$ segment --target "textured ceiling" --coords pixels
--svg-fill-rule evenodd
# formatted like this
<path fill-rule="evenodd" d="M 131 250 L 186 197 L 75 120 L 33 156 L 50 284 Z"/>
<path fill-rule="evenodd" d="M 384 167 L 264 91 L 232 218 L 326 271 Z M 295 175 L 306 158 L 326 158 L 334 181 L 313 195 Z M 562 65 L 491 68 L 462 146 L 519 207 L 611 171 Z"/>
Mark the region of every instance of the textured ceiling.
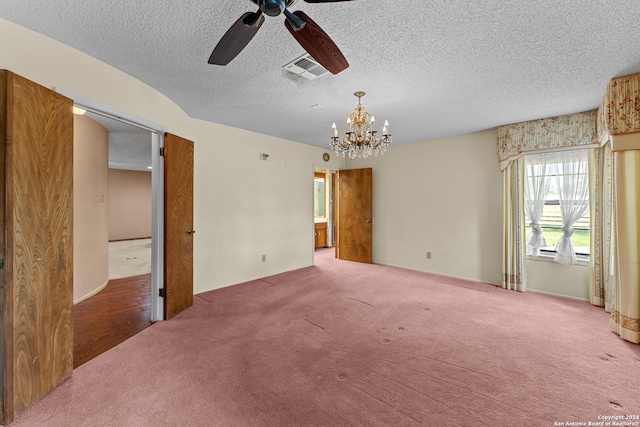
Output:
<path fill-rule="evenodd" d="M 3 0 L 0 4 L 1 17 L 65 43 L 126 72 L 164 93 L 193 117 L 319 146 L 327 146 L 333 121 L 344 131 L 344 119 L 358 102 L 352 93 L 359 89 L 368 93 L 361 102 L 379 121 L 389 119 L 395 145 L 482 130 L 509 123 L 577 112 L 597 108 L 610 78 L 640 71 L 640 0 L 395 0 L 389 1 L 369 0 L 316 4 L 299 1 L 290 9 L 303 10 L 331 36 L 350 62 L 350 68 L 335 76 L 329 74 L 312 82 L 283 70 L 282 66 L 304 52 L 283 25 L 284 17 L 266 17 L 265 23 L 246 49 L 226 67 L 207 65 L 207 59 L 219 39 L 242 13 L 257 9 L 249 0 L 229 0 L 176 2 L 165 0 L 115 0 L 98 2 L 82 0 Z"/>

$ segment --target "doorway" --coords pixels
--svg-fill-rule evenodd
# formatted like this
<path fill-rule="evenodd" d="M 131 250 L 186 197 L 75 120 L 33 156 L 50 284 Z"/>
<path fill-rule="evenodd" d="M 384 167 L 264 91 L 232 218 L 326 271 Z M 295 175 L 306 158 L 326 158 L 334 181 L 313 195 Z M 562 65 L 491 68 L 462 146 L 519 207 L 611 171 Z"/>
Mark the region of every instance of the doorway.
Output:
<path fill-rule="evenodd" d="M 162 134 L 156 129 L 102 110 L 84 105 L 74 121 L 82 125 L 73 127 L 84 129 L 88 123 L 99 131 L 90 134 L 90 138 L 76 141 L 76 164 L 80 166 L 73 171 L 77 190 L 75 195 L 77 211 L 74 220 L 75 240 L 74 272 L 79 269 L 81 274 L 74 274 L 74 368 L 141 331 L 162 316 L 162 306 L 155 301 L 153 289 L 161 286 L 162 280 L 162 243 L 162 199 L 162 165 L 158 157 Z M 102 256 L 99 260 L 100 267 L 91 273 L 99 278 L 99 283 L 90 283 L 87 289 L 88 274 L 82 274 L 84 260 L 89 259 L 95 263 L 96 256 Z M 74 131 L 75 139 L 85 136 Z"/>
<path fill-rule="evenodd" d="M 372 210 L 372 168 L 352 169 L 333 171 L 315 168 L 314 173 L 314 248 L 323 247 L 319 242 L 322 238 L 323 221 L 327 223 L 327 234 L 331 234 L 329 238 L 330 246 L 335 247 L 335 256 L 340 259 L 368 263 L 372 263 L 372 229 L 373 225 Z M 325 212 L 322 206 L 322 192 L 323 186 L 327 193 L 326 198 L 328 204 Z M 317 213 L 326 213 L 324 217 Z"/>
<path fill-rule="evenodd" d="M 334 207 L 335 170 L 319 168 L 314 168 L 314 175 L 314 249 L 335 247 L 335 224 Z"/>
<path fill-rule="evenodd" d="M 88 112 L 87 116 L 97 121 L 108 130 L 108 230 L 109 252 L 109 280 L 147 275 L 151 274 L 152 224 L 152 132 L 136 126 Z"/>

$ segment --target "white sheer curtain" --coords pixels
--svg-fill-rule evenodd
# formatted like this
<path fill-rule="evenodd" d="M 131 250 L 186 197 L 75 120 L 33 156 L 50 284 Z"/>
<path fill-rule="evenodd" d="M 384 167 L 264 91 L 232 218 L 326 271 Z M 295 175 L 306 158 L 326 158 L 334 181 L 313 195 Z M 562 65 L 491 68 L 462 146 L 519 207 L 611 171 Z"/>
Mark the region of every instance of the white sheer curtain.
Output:
<path fill-rule="evenodd" d="M 539 155 L 531 155 L 525 157 L 525 180 L 524 184 L 525 194 L 524 208 L 525 214 L 530 223 L 531 232 L 526 236 L 527 248 L 527 253 L 533 256 L 538 256 L 540 249 L 547 246 L 546 241 L 543 235 L 539 223 L 542 217 L 546 199 L 552 181 L 557 170 L 555 161 L 551 162 L 549 161 L 555 159 L 555 154 L 543 154 Z"/>
<path fill-rule="evenodd" d="M 556 246 L 556 254 L 554 260 L 563 264 L 573 265 L 577 260 L 570 237 L 573 233 L 573 224 L 585 214 L 589 208 L 589 185 L 588 154 L 587 150 L 576 150 L 555 153 L 558 167 L 556 178 L 556 183 L 562 219 L 562 227 L 563 233 Z"/>

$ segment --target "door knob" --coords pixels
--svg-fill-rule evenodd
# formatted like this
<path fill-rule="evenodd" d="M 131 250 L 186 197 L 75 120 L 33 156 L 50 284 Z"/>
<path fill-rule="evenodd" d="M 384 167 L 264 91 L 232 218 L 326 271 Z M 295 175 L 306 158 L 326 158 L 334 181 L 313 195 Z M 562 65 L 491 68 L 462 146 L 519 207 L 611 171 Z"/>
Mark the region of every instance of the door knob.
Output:
<path fill-rule="evenodd" d="M 189 229 L 187 232 L 187 234 L 191 235 L 195 233 L 195 230 Z"/>
<path fill-rule="evenodd" d="M 372 220 L 368 219 L 367 218 L 366 223 L 371 223 L 371 221 Z"/>

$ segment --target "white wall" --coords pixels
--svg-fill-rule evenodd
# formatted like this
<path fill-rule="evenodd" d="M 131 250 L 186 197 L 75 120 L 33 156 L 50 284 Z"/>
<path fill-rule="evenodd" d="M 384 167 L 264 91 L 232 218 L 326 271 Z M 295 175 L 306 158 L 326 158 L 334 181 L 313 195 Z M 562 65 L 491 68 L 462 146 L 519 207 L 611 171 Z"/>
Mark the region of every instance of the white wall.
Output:
<path fill-rule="evenodd" d="M 496 156 L 496 133 L 493 130 L 412 144 L 392 145 L 385 155 L 348 161 L 347 168 L 373 167 L 373 262 L 481 281 L 497 285 L 501 284 L 502 225 L 501 176 Z M 433 255 L 430 260 L 425 256 L 428 251 Z"/>

